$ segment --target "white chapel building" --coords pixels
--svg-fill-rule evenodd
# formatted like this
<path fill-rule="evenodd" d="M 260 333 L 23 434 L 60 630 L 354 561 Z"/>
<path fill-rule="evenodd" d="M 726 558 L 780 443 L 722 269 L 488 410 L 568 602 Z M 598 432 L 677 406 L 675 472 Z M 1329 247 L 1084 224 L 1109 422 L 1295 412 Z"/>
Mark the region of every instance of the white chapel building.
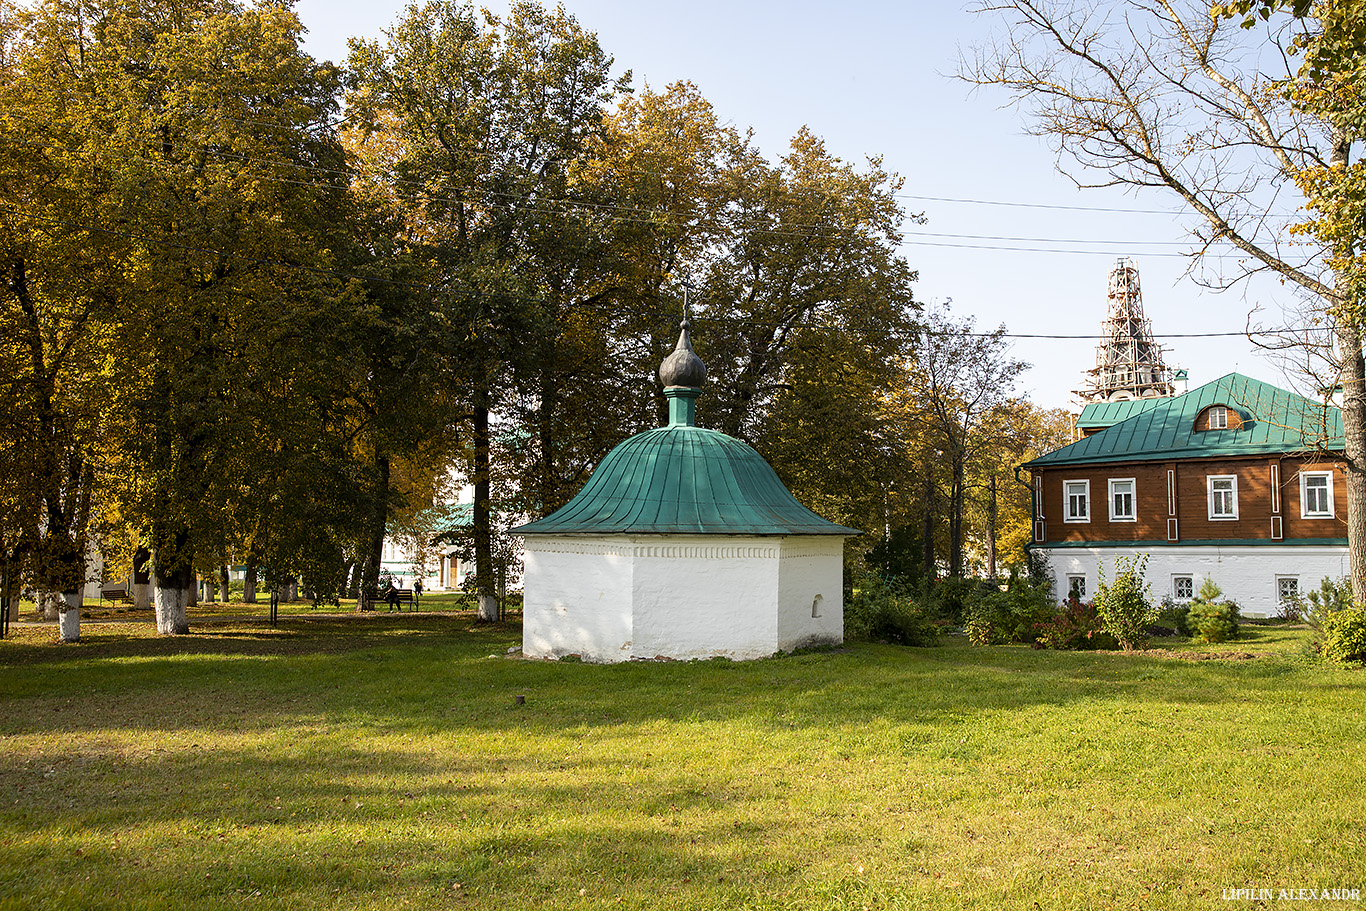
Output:
<path fill-rule="evenodd" d="M 523 655 L 551 658 L 575 655 L 598 663 L 636 659 L 759 658 L 805 646 L 840 643 L 843 639 L 843 541 L 859 531 L 831 523 L 799 504 L 753 447 L 720 432 L 695 426 L 695 403 L 706 377 L 706 367 L 693 351 L 686 319 L 676 348 L 659 368 L 670 410 L 669 425 L 628 438 L 607 455 L 579 494 L 552 515 L 512 530 L 525 538 Z"/>

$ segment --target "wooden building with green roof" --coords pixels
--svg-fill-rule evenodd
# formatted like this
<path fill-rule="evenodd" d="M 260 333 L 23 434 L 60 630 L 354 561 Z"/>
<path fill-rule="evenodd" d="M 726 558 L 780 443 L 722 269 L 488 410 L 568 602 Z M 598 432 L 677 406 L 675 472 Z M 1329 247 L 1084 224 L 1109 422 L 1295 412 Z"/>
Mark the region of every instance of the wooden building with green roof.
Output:
<path fill-rule="evenodd" d="M 1321 578 L 1348 575 L 1342 413 L 1334 407 L 1234 372 L 1176 397 L 1104 404 L 1086 420 L 1081 440 L 1026 463 L 1034 496 L 1033 548 L 1047 555 L 1059 593 L 1090 597 L 1102 572 L 1112 576 L 1115 557 L 1149 554 L 1147 576 L 1155 597 L 1186 601 L 1210 577 L 1250 616 L 1275 616 L 1282 600 L 1317 586 Z"/>

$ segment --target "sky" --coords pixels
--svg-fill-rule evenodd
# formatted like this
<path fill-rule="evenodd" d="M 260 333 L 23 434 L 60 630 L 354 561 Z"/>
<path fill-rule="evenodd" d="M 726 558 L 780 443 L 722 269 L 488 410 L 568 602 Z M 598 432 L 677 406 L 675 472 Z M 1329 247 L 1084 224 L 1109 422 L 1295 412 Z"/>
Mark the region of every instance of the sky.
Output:
<path fill-rule="evenodd" d="M 919 275 L 914 294 L 923 303 L 949 303 L 955 317 L 972 316 L 980 330 L 1003 326 L 1018 335 L 1086 336 L 1098 334 L 1105 315 L 1108 275 L 1118 256 L 1130 256 L 1140 272 L 1144 306 L 1169 366 L 1188 369 L 1191 389 L 1235 370 L 1283 386 L 1290 380 L 1245 337 L 1171 338 L 1165 336 L 1241 331 L 1252 308 L 1261 308 L 1263 325 L 1276 325 L 1290 296 L 1286 287 L 1267 281 L 1216 294 L 1185 276 L 1192 218 L 1180 214 L 1173 198 L 1155 191 L 1081 190 L 1059 172 L 1047 140 L 1028 135 L 1024 118 L 1003 93 L 974 88 L 952 77 L 960 56 L 983 42 L 999 24 L 955 2 L 843 2 L 839 3 L 695 0 L 685 4 L 644 0 L 564 0 L 563 4 L 615 59 L 615 73 L 632 70 L 636 83 L 660 89 L 680 79 L 695 83 L 723 121 L 753 131 L 759 148 L 772 160 L 785 153 L 789 140 L 805 124 L 844 160 L 860 164 L 873 155 L 906 180 L 900 197 L 908 212 L 924 214 L 925 225 L 906 224 L 902 254 Z M 1012 355 L 1032 365 L 1014 390 L 1044 407 L 1071 407 L 1095 360 L 1095 339 L 1013 338 Z M 406 6 L 394 0 L 300 0 L 296 8 L 308 31 L 307 48 L 316 57 L 342 62 L 350 36 L 380 39 Z M 494 1 L 487 6 L 500 14 L 508 4 Z"/>

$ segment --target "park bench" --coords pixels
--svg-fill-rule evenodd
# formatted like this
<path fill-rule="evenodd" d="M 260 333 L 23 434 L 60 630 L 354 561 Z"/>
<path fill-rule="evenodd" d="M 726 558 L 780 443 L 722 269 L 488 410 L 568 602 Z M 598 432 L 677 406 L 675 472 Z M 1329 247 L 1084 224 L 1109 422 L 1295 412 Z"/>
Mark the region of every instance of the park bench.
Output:
<path fill-rule="evenodd" d="M 128 589 L 123 587 L 111 587 L 109 588 L 102 588 L 100 592 L 100 599 L 116 603 L 125 603 L 130 604 L 134 603 L 133 593 Z"/>

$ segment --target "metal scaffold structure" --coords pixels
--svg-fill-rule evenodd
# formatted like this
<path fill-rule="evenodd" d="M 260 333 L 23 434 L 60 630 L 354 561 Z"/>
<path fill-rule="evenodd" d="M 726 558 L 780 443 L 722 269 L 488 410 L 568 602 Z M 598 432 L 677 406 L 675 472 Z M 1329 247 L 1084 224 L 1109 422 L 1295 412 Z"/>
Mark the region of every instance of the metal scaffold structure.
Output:
<path fill-rule="evenodd" d="M 1111 402 L 1133 399 L 1170 397 L 1175 394 L 1172 370 L 1163 363 L 1162 349 L 1153 341 L 1151 324 L 1144 314 L 1138 271 L 1130 258 L 1120 257 L 1109 275 L 1107 316 L 1102 331 L 1102 340 L 1097 346 L 1096 367 L 1091 370 L 1088 388 L 1076 391 L 1084 403 Z"/>

